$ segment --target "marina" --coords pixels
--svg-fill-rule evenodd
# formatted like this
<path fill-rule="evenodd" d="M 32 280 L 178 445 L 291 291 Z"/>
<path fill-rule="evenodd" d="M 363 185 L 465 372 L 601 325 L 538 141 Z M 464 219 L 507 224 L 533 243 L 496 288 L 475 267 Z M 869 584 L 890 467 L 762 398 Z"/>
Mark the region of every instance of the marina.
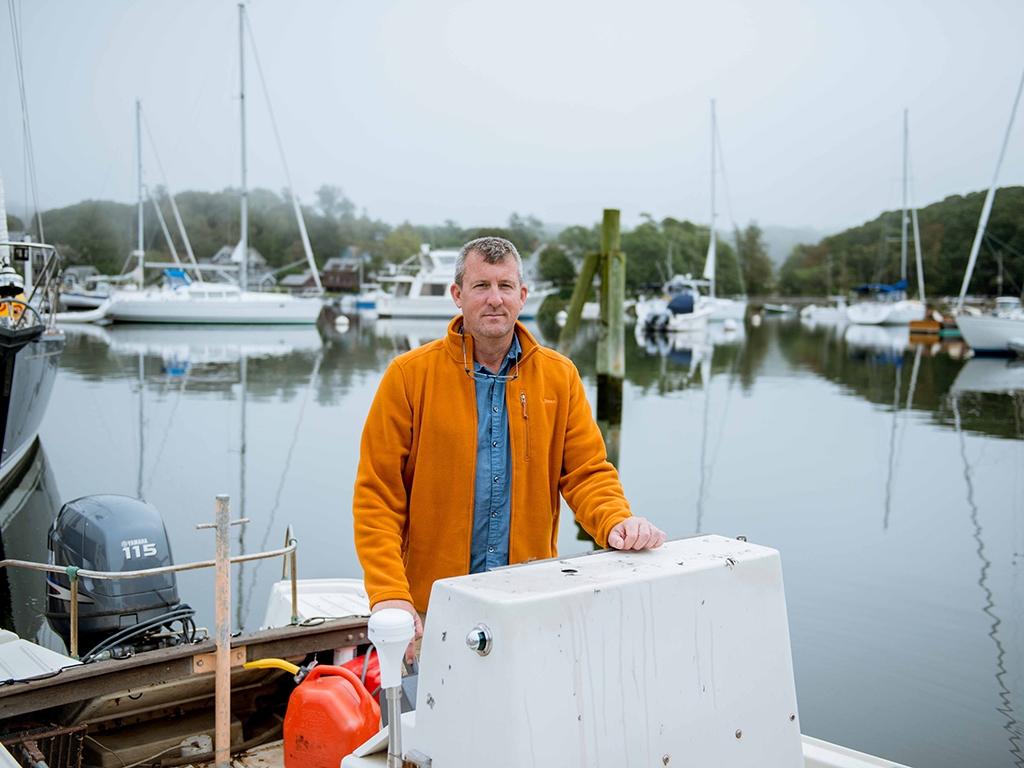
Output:
<path fill-rule="evenodd" d="M 655 1 L 640 12 L 586 14 L 558 4 L 499 14 L 488 5 L 177 3 L 7 4 L 12 61 L 1 66 L 0 199 L 0 768 L 439 768 L 624 765 L 750 768 L 940 768 L 1024 766 L 1024 639 L 1019 568 L 1024 549 L 1024 190 L 1020 140 L 1012 138 L 1024 77 L 1004 123 L 1022 10 L 996 0 L 1002 24 L 980 35 L 962 8 L 931 8 L 926 24 L 905 9 L 803 5 L 676 6 Z M 1006 124 L 987 194 L 979 176 Z M 911 166 L 909 112 L 921 116 L 914 147 L 923 175 Z M 900 173 L 895 172 L 897 114 L 903 115 Z"/>

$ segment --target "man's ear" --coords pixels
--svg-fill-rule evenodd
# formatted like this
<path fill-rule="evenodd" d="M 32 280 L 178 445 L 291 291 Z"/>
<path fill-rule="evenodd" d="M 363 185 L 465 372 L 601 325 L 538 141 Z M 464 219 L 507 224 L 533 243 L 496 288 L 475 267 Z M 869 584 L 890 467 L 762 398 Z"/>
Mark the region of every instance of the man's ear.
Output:
<path fill-rule="evenodd" d="M 462 308 L 461 303 L 461 289 L 457 283 L 452 283 L 450 287 L 450 293 L 456 306 L 460 309 Z"/>

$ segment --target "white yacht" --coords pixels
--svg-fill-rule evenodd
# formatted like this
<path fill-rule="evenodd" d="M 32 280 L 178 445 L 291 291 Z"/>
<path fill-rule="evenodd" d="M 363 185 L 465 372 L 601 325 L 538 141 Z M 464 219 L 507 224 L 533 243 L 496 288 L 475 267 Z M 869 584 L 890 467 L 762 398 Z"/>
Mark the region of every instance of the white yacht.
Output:
<path fill-rule="evenodd" d="M 425 318 L 450 319 L 460 312 L 450 295 L 450 287 L 454 282 L 455 267 L 459 249 L 444 249 L 430 250 L 429 246 L 423 246 L 420 252 L 400 266 L 394 274 L 379 277 L 379 281 L 385 289 L 376 295 L 376 312 L 380 318 Z M 534 319 L 544 299 L 550 291 L 538 290 L 529 292 L 519 318 L 523 320 Z"/>

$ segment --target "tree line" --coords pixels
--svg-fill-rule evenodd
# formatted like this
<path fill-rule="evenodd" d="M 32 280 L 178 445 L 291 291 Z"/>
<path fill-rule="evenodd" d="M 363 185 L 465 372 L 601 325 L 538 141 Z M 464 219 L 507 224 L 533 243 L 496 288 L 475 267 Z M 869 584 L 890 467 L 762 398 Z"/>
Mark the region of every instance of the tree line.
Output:
<path fill-rule="evenodd" d="M 900 279 L 902 210 L 884 212 L 875 220 L 825 238 L 817 245 L 797 245 L 779 269 L 779 291 L 785 295 L 823 296 L 827 293 L 844 294 L 859 285 L 869 283 L 894 283 Z M 926 296 L 933 297 L 958 295 L 984 202 L 985 192 L 956 195 L 918 210 L 922 266 Z M 978 261 L 969 290 L 973 294 L 998 295 L 1002 273 L 1002 292 L 1020 294 L 1024 283 L 1024 187 L 1007 187 L 997 190 Z M 910 294 L 916 293 L 917 277 L 912 231 L 908 214 L 908 281 Z"/>
<path fill-rule="evenodd" d="M 585 255 L 600 249 L 600 225 L 574 225 L 554 232 L 536 217 L 513 214 L 503 226 L 463 227 L 450 219 L 439 225 L 390 224 L 358 211 L 356 205 L 337 186 L 323 185 L 316 193 L 316 203 L 302 208 L 313 251 L 320 265 L 350 247 L 365 260 L 368 272 L 406 260 L 426 244 L 434 248 L 457 247 L 476 236 L 497 235 L 511 240 L 524 256 L 539 250 L 537 265 L 540 277 L 562 287 L 572 285 Z M 901 210 L 884 212 L 874 220 L 823 239 L 820 243 L 797 245 L 778 270 L 774 269 L 756 221 L 731 233 L 718 231 L 716 281 L 718 295 L 784 296 L 817 296 L 846 293 L 859 284 L 899 280 Z M 107 275 L 121 273 L 136 245 L 136 205 L 91 200 L 42 213 L 47 240 L 58 246 L 64 265 L 92 264 Z M 622 233 L 622 248 L 628 257 L 627 288 L 632 294 L 653 290 L 673 274 L 702 274 L 710 237 L 708 226 L 669 217 L 658 221 L 645 213 L 636 227 Z M 918 210 L 923 267 L 928 296 L 956 295 L 959 289 L 985 194 L 980 192 L 951 197 Z M 1000 273 L 1004 292 L 1020 293 L 1024 275 L 1024 187 L 1006 187 L 998 190 L 970 292 L 991 295 L 1000 291 Z M 204 259 L 239 240 L 240 191 L 228 188 L 219 192 L 185 191 L 175 198 L 195 255 Z M 275 270 L 303 261 L 304 253 L 289 194 L 258 188 L 249 193 L 249 241 Z M 152 202 L 144 210 L 144 246 L 151 260 L 167 261 L 170 257 Z M 166 194 L 160 189 L 154 191 L 180 256 L 185 253 Z M 912 238 L 908 258 L 908 280 L 912 294 L 917 284 Z M 9 229 L 24 230 L 23 222 L 9 215 Z"/>

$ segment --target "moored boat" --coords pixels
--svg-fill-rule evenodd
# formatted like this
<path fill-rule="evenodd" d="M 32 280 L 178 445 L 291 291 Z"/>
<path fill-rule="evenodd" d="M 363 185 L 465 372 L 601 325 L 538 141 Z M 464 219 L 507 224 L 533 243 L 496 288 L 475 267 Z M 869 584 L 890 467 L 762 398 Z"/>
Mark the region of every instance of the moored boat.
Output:
<path fill-rule="evenodd" d="M 378 318 L 392 318 L 450 319 L 459 313 L 451 297 L 450 288 L 454 281 L 456 261 L 459 253 L 457 249 L 432 249 L 424 245 L 420 252 L 397 269 L 394 275 L 379 276 L 379 282 L 390 290 L 381 290 L 375 294 L 375 307 Z M 550 291 L 546 290 L 529 291 L 520 316 L 521 321 L 535 318 L 541 304 Z"/>

